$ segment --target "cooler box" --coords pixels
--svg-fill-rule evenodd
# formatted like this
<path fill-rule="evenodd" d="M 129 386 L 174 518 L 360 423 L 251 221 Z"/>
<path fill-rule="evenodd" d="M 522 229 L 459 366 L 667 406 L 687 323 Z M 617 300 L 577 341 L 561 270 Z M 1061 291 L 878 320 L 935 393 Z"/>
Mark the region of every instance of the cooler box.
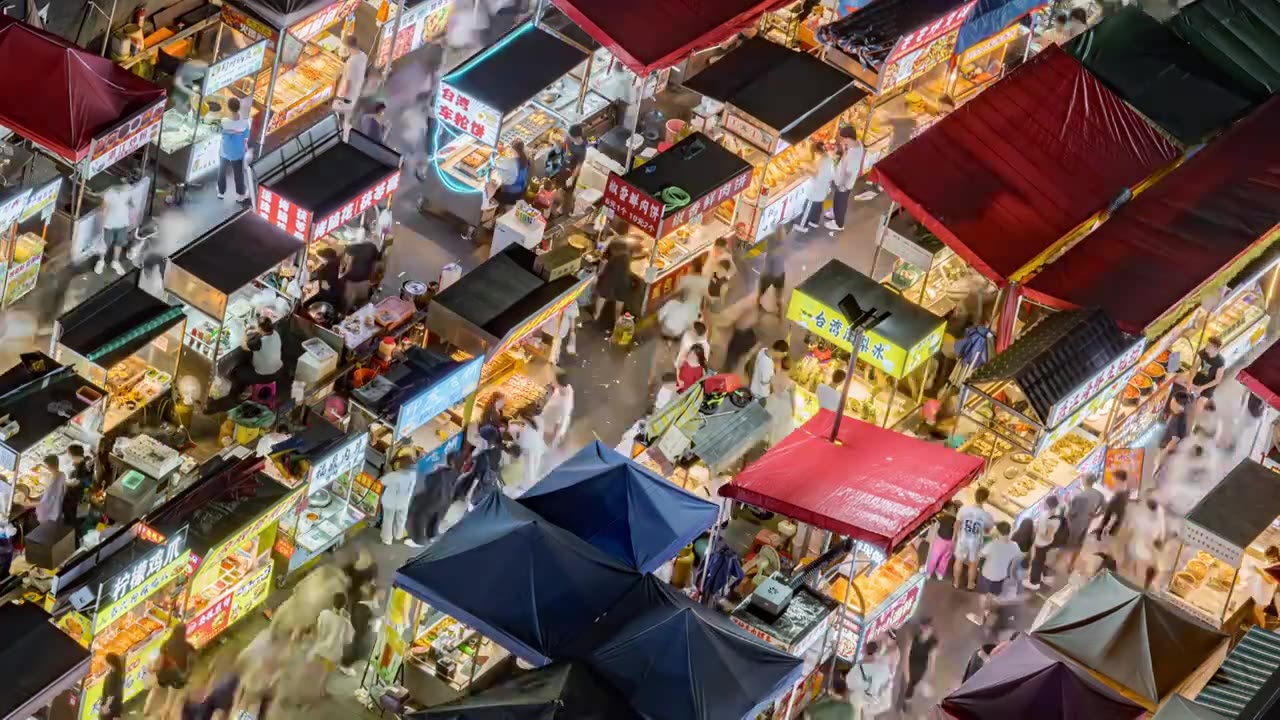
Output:
<path fill-rule="evenodd" d="M 72 527 L 54 522 L 41 524 L 25 536 L 25 559 L 33 566 L 52 571 L 60 566 L 75 553 L 75 534 Z"/>
<path fill-rule="evenodd" d="M 309 386 L 332 374 L 336 369 L 339 354 L 320 338 L 312 338 L 301 343 L 304 351 L 299 358 L 295 374 L 295 379 L 303 382 Z"/>

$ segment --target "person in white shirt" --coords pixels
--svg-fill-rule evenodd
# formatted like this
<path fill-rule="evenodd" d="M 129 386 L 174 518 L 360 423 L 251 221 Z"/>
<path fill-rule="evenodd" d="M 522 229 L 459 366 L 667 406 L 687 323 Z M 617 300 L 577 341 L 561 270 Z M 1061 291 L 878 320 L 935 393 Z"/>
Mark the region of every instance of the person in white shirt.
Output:
<path fill-rule="evenodd" d="M 687 355 L 695 345 L 702 345 L 705 356 L 710 357 L 711 353 L 708 335 L 708 327 L 701 321 L 696 321 L 681 337 L 679 346 L 673 366 L 678 369 L 683 365 Z"/>
<path fill-rule="evenodd" d="M 574 391 L 568 380 L 568 375 L 560 370 L 556 375 L 550 396 L 547 401 L 544 413 L 551 423 L 552 439 L 552 445 L 557 446 L 563 441 L 570 423 L 574 406 Z"/>
<path fill-rule="evenodd" d="M 764 403 L 771 392 L 776 363 L 789 354 L 789 344 L 783 340 L 778 340 L 769 348 L 760 348 L 756 355 L 754 367 L 751 374 L 750 390 L 754 398 Z"/>
<path fill-rule="evenodd" d="M 845 225 L 850 195 L 861 173 L 865 155 L 865 147 L 858 141 L 854 127 L 845 126 L 840 129 L 838 138 L 840 155 L 834 169 L 831 219 L 824 226 L 831 231 L 842 231 Z"/>
<path fill-rule="evenodd" d="M 815 174 L 810 178 L 806 191 L 806 197 L 807 203 L 804 214 L 796 228 L 801 231 L 805 231 L 818 227 L 821 222 L 823 204 L 831 189 L 835 173 L 835 167 L 834 162 L 826 148 L 821 142 L 815 141 L 812 146 L 815 157 L 816 167 Z"/>
<path fill-rule="evenodd" d="M 393 463 L 393 471 L 382 476 L 380 480 L 384 487 L 381 499 L 383 510 L 381 538 L 384 545 L 388 545 L 407 536 L 406 527 L 408 512 L 417 483 L 416 462 L 405 458 L 397 458 Z"/>
<path fill-rule="evenodd" d="M 133 188 L 126 183 L 122 182 L 111 186 L 103 193 L 101 210 L 102 214 L 103 238 L 105 249 L 95 265 L 94 272 L 101 275 L 108 260 L 114 272 L 121 275 L 125 272 L 120 261 L 128 249 L 131 224 L 131 213 L 134 207 Z"/>
<path fill-rule="evenodd" d="M 1130 531 L 1129 554 L 1134 563 L 1134 577 L 1142 580 L 1144 591 L 1152 583 L 1158 571 L 1159 557 L 1168 536 L 1164 508 L 1159 504 L 1154 496 L 1148 496 L 1143 502 L 1129 512 L 1128 526 Z"/>
<path fill-rule="evenodd" d="M 989 488 L 979 487 L 975 492 L 975 502 L 962 508 L 957 515 L 954 534 L 955 540 L 953 567 L 953 586 L 959 589 L 963 577 L 967 588 L 973 591 L 976 587 L 976 572 L 983 540 L 994 525 L 993 516 L 984 508 L 989 496 Z"/>
<path fill-rule="evenodd" d="M 994 539 L 983 547 L 980 552 L 980 557 L 983 561 L 980 577 L 980 590 L 983 595 L 981 602 L 982 614 L 970 613 L 966 616 L 970 621 L 980 626 L 985 626 L 989 620 L 996 600 L 1004 590 L 1005 582 L 1011 577 L 1014 563 L 1021 561 L 1023 554 L 1018 545 L 1010 539 L 1011 527 L 1008 522 L 1002 521 L 996 524 Z"/>
<path fill-rule="evenodd" d="M 345 609 L 347 597 L 345 593 L 338 593 L 333 596 L 333 606 L 322 611 L 317 619 L 314 638 L 310 654 L 312 658 L 321 660 L 327 673 L 339 668 L 343 653 L 348 644 L 353 641 L 355 634 L 354 628 Z M 355 672 L 348 668 L 340 668 L 344 674 L 351 675 Z"/>
<path fill-rule="evenodd" d="M 835 412 L 840 412 L 840 404 L 842 387 L 847 377 L 845 370 L 837 368 L 833 373 L 829 383 L 818 386 L 816 393 L 819 408 Z"/>
<path fill-rule="evenodd" d="M 1051 495 L 1044 500 L 1045 508 L 1041 515 L 1035 519 L 1030 570 L 1028 576 L 1023 583 L 1024 587 L 1030 590 L 1039 590 L 1046 573 L 1049 553 L 1053 549 L 1059 529 L 1067 522 L 1059 498 Z"/>
<path fill-rule="evenodd" d="M 339 80 L 337 97 L 346 99 L 350 103 L 342 113 L 345 127 L 349 127 L 352 114 L 362 95 L 368 68 L 368 56 L 358 46 L 358 40 L 355 33 L 346 37 L 345 42 L 347 54 L 342 73 Z"/>
<path fill-rule="evenodd" d="M 521 451 L 521 457 L 524 471 L 520 487 L 521 492 L 526 491 L 534 486 L 541 478 L 541 467 L 547 448 L 542 420 L 532 408 L 523 408 L 515 421 L 509 425 L 509 430 Z"/>

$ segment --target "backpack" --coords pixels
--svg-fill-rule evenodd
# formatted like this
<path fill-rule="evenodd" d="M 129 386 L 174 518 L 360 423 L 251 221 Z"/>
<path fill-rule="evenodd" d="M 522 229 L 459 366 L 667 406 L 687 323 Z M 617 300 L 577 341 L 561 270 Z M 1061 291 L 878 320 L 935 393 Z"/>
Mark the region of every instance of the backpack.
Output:
<path fill-rule="evenodd" d="M 1070 536 L 1070 528 L 1065 513 L 1053 516 L 1060 521 L 1052 539 L 1050 547 L 1063 547 L 1068 544 Z"/>

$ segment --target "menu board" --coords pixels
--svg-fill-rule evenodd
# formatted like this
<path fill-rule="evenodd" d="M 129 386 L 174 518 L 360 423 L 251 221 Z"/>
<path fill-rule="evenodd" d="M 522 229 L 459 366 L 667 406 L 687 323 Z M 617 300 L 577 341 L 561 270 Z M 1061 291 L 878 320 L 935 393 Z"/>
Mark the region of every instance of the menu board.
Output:
<path fill-rule="evenodd" d="M 1116 449 L 1108 449 L 1106 453 L 1103 478 L 1104 484 L 1110 490 L 1116 490 L 1115 470 L 1124 470 L 1130 483 L 1141 482 L 1145 458 L 1145 448 L 1118 448 Z"/>
<path fill-rule="evenodd" d="M 118 125 L 101 137 L 94 138 L 90 146 L 85 173 L 86 177 L 92 177 L 99 173 L 158 137 L 166 102 L 162 99 L 133 118 Z"/>
<path fill-rule="evenodd" d="M 424 389 L 417 395 L 401 405 L 397 418 L 395 433 L 396 441 L 402 440 L 445 410 L 468 396 L 479 384 L 484 358 L 475 358 L 467 362 L 440 381 Z"/>

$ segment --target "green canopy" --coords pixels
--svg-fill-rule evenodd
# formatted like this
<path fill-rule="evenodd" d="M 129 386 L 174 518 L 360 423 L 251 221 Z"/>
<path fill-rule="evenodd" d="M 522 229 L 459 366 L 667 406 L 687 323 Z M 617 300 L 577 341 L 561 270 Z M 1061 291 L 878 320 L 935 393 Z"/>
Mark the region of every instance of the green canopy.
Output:
<path fill-rule="evenodd" d="M 1269 95 L 1280 91 L 1280 4 L 1273 0 L 1199 0 L 1184 8 L 1170 22 L 1172 29 L 1215 64 L 1257 93 Z"/>
<path fill-rule="evenodd" d="M 1078 36 L 1065 46 L 1088 70 L 1128 103 L 1184 145 L 1195 144 L 1224 128 L 1267 96 L 1233 78 L 1169 29 L 1137 7 L 1128 7 Z"/>

